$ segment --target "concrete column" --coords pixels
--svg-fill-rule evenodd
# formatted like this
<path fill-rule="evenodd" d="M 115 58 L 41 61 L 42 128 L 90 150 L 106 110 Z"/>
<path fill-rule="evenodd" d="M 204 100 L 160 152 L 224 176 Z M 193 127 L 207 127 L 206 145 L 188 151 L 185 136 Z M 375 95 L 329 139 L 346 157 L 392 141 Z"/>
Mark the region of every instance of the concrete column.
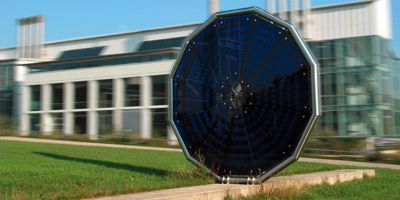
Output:
<path fill-rule="evenodd" d="M 29 116 L 30 115 L 26 114 L 30 109 L 30 105 L 31 93 L 30 86 L 23 86 L 22 89 L 21 104 L 21 108 L 20 123 L 19 130 L 21 135 L 29 135 L 29 130 L 30 132 L 29 125 Z"/>
<path fill-rule="evenodd" d="M 142 119 L 142 123 L 140 129 L 141 127 L 141 137 L 146 139 L 150 139 L 152 136 L 151 132 L 152 130 L 151 123 L 152 125 L 152 116 L 151 109 L 145 108 L 141 110 Z"/>
<path fill-rule="evenodd" d="M 98 139 L 98 115 L 97 111 L 92 110 L 88 112 L 87 123 L 87 134 L 89 135 L 90 139 Z M 90 109 L 94 109 L 98 107 L 98 95 L 99 91 L 98 85 L 98 81 L 94 80 L 88 82 L 88 108 Z"/>
<path fill-rule="evenodd" d="M 69 135 L 74 133 L 74 116 L 72 112 L 71 112 L 68 111 L 63 113 L 63 130 L 64 128 L 63 132 L 64 134 Z"/>
<path fill-rule="evenodd" d="M 41 113 L 41 130 L 42 134 L 46 135 L 50 135 L 53 131 L 53 124 L 54 124 L 52 116 L 50 113 Z"/>
<path fill-rule="evenodd" d="M 66 82 L 68 83 L 64 83 L 63 88 L 64 97 L 63 102 L 63 109 L 67 111 L 63 113 L 63 133 L 66 134 L 73 134 L 73 114 L 71 111 L 74 107 L 74 101 L 75 97 L 74 90 L 74 84 L 70 82 Z"/>
<path fill-rule="evenodd" d="M 24 66 L 13 66 L 14 71 L 13 76 L 14 83 L 13 92 L 13 111 L 12 115 L 13 117 L 14 131 L 22 129 L 20 127 L 20 116 L 24 111 L 20 108 L 22 108 L 22 103 L 23 99 L 22 95 L 23 91 L 24 80 L 25 82 L 26 67 Z"/>
<path fill-rule="evenodd" d="M 124 105 L 124 83 L 122 78 L 116 78 L 118 79 L 113 79 L 113 99 L 114 99 L 113 103 L 114 105 L 113 106 L 117 109 L 113 110 L 113 126 L 117 131 L 121 131 L 122 129 L 122 109 Z"/>
<path fill-rule="evenodd" d="M 75 97 L 74 90 L 74 84 L 70 82 L 66 82 L 68 83 L 64 83 L 63 88 L 64 99 L 63 100 L 63 109 L 66 110 L 72 110 L 74 107 L 74 101 Z"/>
<path fill-rule="evenodd" d="M 27 114 L 21 114 L 20 117 L 20 122 L 19 129 L 20 135 L 25 136 L 29 135 L 30 134 L 29 123 L 29 115 Z"/>
<path fill-rule="evenodd" d="M 121 133 L 123 128 L 122 127 L 122 111 L 121 109 L 117 109 L 112 111 L 113 115 L 113 127 L 116 132 L 117 130 L 117 133 Z"/>
<path fill-rule="evenodd" d="M 52 125 L 53 125 L 51 116 L 48 112 L 51 108 L 51 100 L 52 96 L 51 89 L 51 85 L 49 84 L 44 84 L 42 85 L 41 86 L 41 111 L 44 111 L 44 113 L 41 113 L 41 129 L 40 129 L 42 133 L 43 134 L 47 135 L 51 133 L 52 129 Z"/>
<path fill-rule="evenodd" d="M 98 132 L 99 134 L 98 126 L 99 128 L 98 119 L 98 112 L 96 111 L 89 111 L 88 114 L 87 124 L 88 122 L 87 130 L 88 128 L 87 133 L 89 136 L 89 138 L 94 140 L 98 139 Z"/>
<path fill-rule="evenodd" d="M 13 106 L 14 104 L 12 111 L 13 129 L 13 130 L 17 130 L 19 129 L 18 127 L 20 122 L 19 118 L 22 111 L 21 110 L 22 98 L 21 100 L 22 94 L 22 88 L 23 82 L 18 81 L 14 81 L 13 90 Z"/>
<path fill-rule="evenodd" d="M 41 85 L 41 110 L 44 111 L 49 111 L 51 107 L 51 99 L 52 95 L 51 92 L 51 88 L 50 84 L 43 84 L 45 85 Z"/>
<path fill-rule="evenodd" d="M 143 107 L 141 111 L 142 120 L 141 129 L 141 136 L 144 138 L 151 138 L 152 124 L 152 117 L 151 110 L 149 107 L 152 103 L 152 82 L 151 77 L 147 76 L 145 76 L 141 78 L 140 92 L 141 103 Z"/>
<path fill-rule="evenodd" d="M 167 139 L 169 140 L 168 143 L 170 145 L 178 145 L 178 141 L 176 136 L 170 125 L 167 125 Z"/>
<path fill-rule="evenodd" d="M 123 79 L 121 78 L 116 78 L 118 79 L 113 79 L 113 100 L 114 98 L 113 105 L 114 107 L 119 109 L 123 107 L 124 90 L 124 86 Z"/>
<path fill-rule="evenodd" d="M 88 81 L 88 107 L 89 109 L 93 109 L 98 107 L 98 95 L 99 91 L 98 86 L 98 81 L 94 80 L 90 81 Z"/>

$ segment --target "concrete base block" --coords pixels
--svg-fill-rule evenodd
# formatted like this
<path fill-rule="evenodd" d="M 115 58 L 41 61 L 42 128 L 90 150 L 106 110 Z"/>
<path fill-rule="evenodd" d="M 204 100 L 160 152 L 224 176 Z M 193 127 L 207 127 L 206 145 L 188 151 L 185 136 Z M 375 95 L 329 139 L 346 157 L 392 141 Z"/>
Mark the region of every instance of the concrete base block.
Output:
<path fill-rule="evenodd" d="M 142 193 L 140 193 L 100 198 L 102 200 L 117 200 L 146 199 L 169 200 L 190 200 L 194 199 L 199 200 L 214 200 L 224 199 L 228 194 L 234 198 L 251 195 L 275 189 L 291 189 L 294 187 L 301 187 L 305 185 L 313 185 L 325 183 L 325 182 L 332 185 L 339 182 L 350 181 L 354 179 L 362 179 L 364 175 L 371 176 L 375 176 L 375 170 L 357 170 L 345 169 L 343 170 L 328 171 L 306 174 L 295 175 L 279 177 L 275 177 L 268 180 L 261 185 L 222 184 L 215 184 L 182 188 L 173 189 Z"/>

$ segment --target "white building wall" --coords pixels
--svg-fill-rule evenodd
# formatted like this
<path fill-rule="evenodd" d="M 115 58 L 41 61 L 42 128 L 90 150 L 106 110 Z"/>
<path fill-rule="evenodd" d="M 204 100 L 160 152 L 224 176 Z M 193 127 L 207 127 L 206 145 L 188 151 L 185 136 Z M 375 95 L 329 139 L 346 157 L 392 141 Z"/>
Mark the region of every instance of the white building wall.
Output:
<path fill-rule="evenodd" d="M 52 132 L 53 122 L 51 113 L 62 113 L 64 120 L 63 129 L 64 134 L 69 134 L 73 133 L 73 112 L 87 112 L 87 133 L 91 139 L 98 139 L 99 130 L 98 111 L 103 111 L 108 110 L 113 112 L 113 122 L 117 129 L 121 129 L 122 113 L 123 109 L 132 110 L 137 110 L 141 112 L 141 136 L 144 138 L 151 138 L 152 126 L 152 116 L 151 109 L 158 108 L 167 108 L 168 105 L 151 105 L 152 91 L 152 81 L 151 76 L 169 74 L 175 61 L 173 60 L 150 62 L 135 64 L 128 64 L 111 66 L 47 72 L 27 74 L 23 94 L 24 108 L 22 112 L 22 129 L 26 135 L 29 131 L 29 114 L 36 113 L 41 114 L 41 131 L 48 133 Z M 130 77 L 141 77 L 141 83 L 140 87 L 141 97 L 141 105 L 133 107 L 123 107 L 124 89 L 123 78 L 128 78 Z M 113 79 L 113 106 L 105 108 L 98 108 L 98 93 L 99 91 L 98 80 Z M 74 109 L 73 103 L 74 99 L 73 82 L 88 81 L 88 105 L 87 109 Z M 51 110 L 51 83 L 64 83 L 64 105 L 63 110 Z M 30 90 L 28 88 L 32 85 L 41 85 L 42 91 L 42 107 L 41 111 L 28 111 Z M 169 131 L 167 138 L 177 140 Z"/>
<path fill-rule="evenodd" d="M 101 36 L 86 38 L 81 38 L 63 41 L 51 42 L 45 44 L 45 54 L 47 59 L 57 59 L 64 51 L 87 48 L 105 46 L 103 50 L 100 55 L 108 55 L 126 53 L 133 52 L 137 51 L 140 45 L 144 41 L 158 40 L 162 39 L 180 37 L 186 37 L 191 33 L 197 28 L 199 24 L 194 24 L 192 25 L 173 28 L 163 28 L 146 31 L 140 31 L 128 32 L 120 34 L 111 35 L 107 36 Z"/>
<path fill-rule="evenodd" d="M 392 30 L 391 17 L 390 0 L 380 0 L 372 2 L 371 7 L 372 5 L 371 12 L 371 20 L 373 20 L 372 34 L 375 35 L 379 35 L 387 39 L 391 39 L 392 37 Z"/>
<path fill-rule="evenodd" d="M 390 4 L 389 0 L 378 0 L 374 1 L 368 1 L 333 5 L 317 7 L 314 7 L 310 15 L 310 21 L 309 28 L 312 40 L 327 40 L 343 38 L 355 37 L 373 35 L 377 35 L 387 39 L 391 39 Z"/>
<path fill-rule="evenodd" d="M 25 85 L 49 84 L 54 83 L 73 82 L 82 81 L 98 80 L 119 78 L 144 76 L 165 74 L 169 74 L 171 70 L 175 60 L 167 60 L 165 61 L 149 62 L 137 64 L 128 64 L 109 66 L 68 70 L 53 71 L 37 73 L 27 74 Z"/>
<path fill-rule="evenodd" d="M 71 92 L 73 93 L 73 82 L 88 81 L 88 108 L 78 110 L 88 112 L 88 120 L 87 133 L 94 139 L 98 133 L 98 111 L 105 110 L 112 110 L 114 115 L 114 125 L 121 121 L 121 111 L 126 108 L 122 106 L 123 83 L 121 78 L 136 77 L 141 77 L 141 105 L 136 107 L 129 107 L 129 109 L 140 110 L 142 118 L 141 134 L 145 138 L 151 138 L 151 108 L 167 108 L 167 105 L 151 106 L 151 76 L 155 75 L 168 74 L 171 70 L 174 60 L 99 67 L 25 74 L 24 66 L 16 66 L 18 78 L 14 79 L 25 81 L 22 91 L 21 114 L 21 130 L 24 135 L 29 131 L 29 113 L 38 113 L 42 115 L 42 131 L 47 132 L 53 131 L 47 125 L 53 123 L 50 113 L 63 113 L 64 119 L 64 134 L 73 133 L 73 112 L 78 111 L 73 109 Z M 375 1 L 366 1 L 362 3 L 344 4 L 340 6 L 324 6 L 311 9 L 309 20 L 309 38 L 313 40 L 324 40 L 371 35 L 378 35 L 387 39 L 391 39 L 390 0 L 377 0 Z M 188 35 L 200 24 L 193 24 L 186 26 L 180 26 L 133 32 L 75 39 L 46 43 L 46 59 L 57 59 L 63 51 L 101 46 L 106 47 L 100 55 L 107 55 L 124 53 L 136 51 L 142 42 L 168 38 L 183 37 Z M 110 108 L 98 108 L 98 89 L 97 80 L 113 79 L 116 103 Z M 65 105 L 64 110 L 49 110 L 50 100 L 50 87 L 51 83 L 64 83 Z M 30 85 L 42 85 L 43 89 L 42 110 L 33 112 L 29 111 Z M 0 50 L 0 59 L 8 59 L 15 58 L 15 48 Z M 169 137 L 173 137 L 169 130 Z"/>
<path fill-rule="evenodd" d="M 13 59 L 17 58 L 16 57 L 16 48 L 8 48 L 6 49 L 0 49 L 0 60 Z"/>
<path fill-rule="evenodd" d="M 352 37 L 372 35 L 378 35 L 384 38 L 388 39 L 392 38 L 390 11 L 390 0 L 378 0 L 372 1 L 366 0 L 362 1 L 322 6 L 311 8 L 310 17 L 305 21 L 309 21 L 310 39 L 315 40 L 325 40 Z M 63 51 L 86 48 L 104 46 L 106 47 L 100 55 L 108 55 L 133 52 L 138 49 L 141 42 L 161 39 L 187 36 L 198 27 L 200 23 L 191 24 L 128 32 L 65 40 L 45 43 L 45 48 L 43 49 L 44 59 L 57 59 Z M 16 48 L 0 49 L 0 60 L 11 59 L 16 58 Z M 280 7 L 279 15 L 286 20 L 287 9 L 284 1 L 279 1 Z"/>
<path fill-rule="evenodd" d="M 195 29 L 196 28 L 187 28 L 177 31 L 173 30 L 169 30 L 163 31 L 159 33 L 149 34 L 144 36 L 144 41 L 160 40 L 161 39 L 169 38 L 186 37 L 192 33 Z"/>

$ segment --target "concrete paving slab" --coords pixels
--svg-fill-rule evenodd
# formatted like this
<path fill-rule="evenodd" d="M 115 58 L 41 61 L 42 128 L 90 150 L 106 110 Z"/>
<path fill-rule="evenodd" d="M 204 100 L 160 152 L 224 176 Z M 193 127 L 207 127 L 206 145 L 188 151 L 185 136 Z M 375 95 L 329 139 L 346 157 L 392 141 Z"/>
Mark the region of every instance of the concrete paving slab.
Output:
<path fill-rule="evenodd" d="M 260 192 L 263 190 L 268 190 L 276 188 L 283 188 L 300 187 L 306 184 L 309 185 L 321 184 L 325 182 L 332 184 L 340 182 L 350 181 L 354 179 L 362 179 L 364 175 L 371 176 L 375 176 L 375 170 L 359 170 L 347 169 L 345 170 L 338 170 L 296 175 L 277 177 L 272 178 L 263 183 L 262 186 L 258 185 L 227 184 L 215 184 L 199 186 L 181 188 L 141 193 L 123 195 L 98 198 L 98 200 L 127 200 L 144 199 L 171 200 L 190 200 L 194 199 L 199 200 L 222 199 L 228 194 L 235 198 L 242 196 L 246 196 Z"/>

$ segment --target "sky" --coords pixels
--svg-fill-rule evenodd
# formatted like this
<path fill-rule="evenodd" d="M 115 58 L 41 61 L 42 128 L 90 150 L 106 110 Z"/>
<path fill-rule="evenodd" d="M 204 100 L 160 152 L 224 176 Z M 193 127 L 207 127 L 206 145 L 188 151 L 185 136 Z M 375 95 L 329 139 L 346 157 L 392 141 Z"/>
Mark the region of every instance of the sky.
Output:
<path fill-rule="evenodd" d="M 16 19 L 37 15 L 46 15 L 45 34 L 45 42 L 114 33 L 175 25 L 198 22 L 202 22 L 208 19 L 208 0 L 116 0 L 112 1 L 108 0 L 70 0 L 66 1 L 56 0 L 0 0 L 0 48 L 12 47 L 16 46 Z M 400 0 L 391 0 L 392 29 L 393 35 L 392 45 L 397 57 L 400 57 L 400 28 L 398 19 L 400 19 Z M 265 9 L 267 0 L 220 0 L 220 11 L 256 6 Z M 311 0 L 312 6 L 324 5 L 344 2 L 355 1 L 353 0 Z"/>

